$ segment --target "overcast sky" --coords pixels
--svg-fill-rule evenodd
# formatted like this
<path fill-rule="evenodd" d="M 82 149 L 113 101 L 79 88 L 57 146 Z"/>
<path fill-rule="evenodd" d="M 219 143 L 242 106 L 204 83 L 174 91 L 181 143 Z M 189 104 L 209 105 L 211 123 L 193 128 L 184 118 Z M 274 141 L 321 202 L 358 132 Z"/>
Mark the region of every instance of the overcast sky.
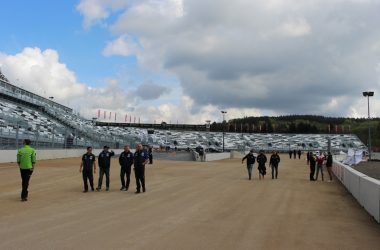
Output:
<path fill-rule="evenodd" d="M 12 83 L 44 96 L 53 96 L 58 102 L 71 107 L 87 118 L 96 117 L 99 111 L 117 113 L 117 121 L 124 121 L 125 116 L 141 118 L 141 122 L 203 123 L 207 120 L 220 122 L 222 118 L 220 110 L 227 110 L 227 119 L 256 115 L 312 114 L 316 115 L 360 117 L 367 117 L 367 101 L 361 94 L 367 90 L 375 91 L 375 97 L 371 99 L 371 116 L 380 116 L 380 0 L 233 0 L 84 0 L 78 1 L 14 0 L 1 3 L 0 28 L 0 69 Z"/>

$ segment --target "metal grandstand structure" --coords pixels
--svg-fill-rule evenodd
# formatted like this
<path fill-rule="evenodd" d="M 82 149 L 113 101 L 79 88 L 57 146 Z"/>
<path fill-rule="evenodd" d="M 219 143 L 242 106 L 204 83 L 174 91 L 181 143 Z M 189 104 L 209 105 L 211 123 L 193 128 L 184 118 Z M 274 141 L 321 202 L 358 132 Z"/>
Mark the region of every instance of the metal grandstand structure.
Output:
<path fill-rule="evenodd" d="M 206 125 L 181 125 L 179 130 L 172 130 L 170 125 L 135 124 L 101 123 L 81 117 L 71 109 L 52 100 L 33 93 L 11 84 L 5 76 L 0 73 L 0 149 L 14 149 L 20 146 L 23 139 L 30 138 L 35 148 L 81 148 L 89 145 L 100 148 L 106 144 L 113 148 L 121 148 L 125 143 L 133 146 L 137 143 L 149 144 L 155 148 L 181 150 L 190 150 L 202 145 L 207 151 L 216 152 L 222 151 L 222 133 L 206 131 Z M 331 151 L 347 151 L 349 147 L 366 151 L 366 147 L 355 134 L 276 134 L 232 133 L 227 132 L 225 136 L 225 149 L 229 151 L 234 150 L 245 151 L 250 149 L 272 151 L 270 150 L 285 151 L 296 149 L 318 151 L 331 149 Z"/>

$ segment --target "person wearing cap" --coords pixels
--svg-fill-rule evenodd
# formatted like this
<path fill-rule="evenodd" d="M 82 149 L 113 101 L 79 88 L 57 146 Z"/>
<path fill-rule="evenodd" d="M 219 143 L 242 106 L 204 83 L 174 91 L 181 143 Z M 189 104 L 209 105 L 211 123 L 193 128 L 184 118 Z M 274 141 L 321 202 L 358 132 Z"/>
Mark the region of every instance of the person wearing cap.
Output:
<path fill-rule="evenodd" d="M 100 191 L 102 187 L 102 183 L 104 174 L 106 175 L 106 191 L 109 191 L 110 180 L 109 175 L 110 177 L 110 163 L 111 157 L 115 155 L 115 153 L 111 150 L 110 152 L 108 146 L 104 146 L 103 149 L 103 150 L 99 155 L 98 157 L 99 173 L 98 187 L 95 189 L 98 191 Z"/>
<path fill-rule="evenodd" d="M 121 188 L 119 189 L 122 191 L 127 191 L 129 187 L 130 181 L 131 167 L 133 164 L 133 154 L 130 150 L 129 144 L 124 146 L 124 151 L 120 154 L 119 158 L 120 170 Z M 125 179 L 126 176 L 126 181 Z"/>
<path fill-rule="evenodd" d="M 136 148 L 136 150 L 134 154 L 134 168 L 136 183 L 136 192 L 134 193 L 140 193 L 141 191 L 141 187 L 143 192 L 146 192 L 145 181 L 145 165 L 149 160 L 148 153 L 143 149 L 142 144 L 138 144 Z"/>
<path fill-rule="evenodd" d="M 35 151 L 31 146 L 30 148 L 31 140 L 25 138 L 24 142 L 24 146 L 18 150 L 17 155 L 17 163 L 20 169 L 21 178 L 22 180 L 22 184 L 21 201 L 27 201 L 28 199 L 28 188 L 30 179 L 33 172 L 36 161 L 36 155 Z"/>
<path fill-rule="evenodd" d="M 96 163 L 95 165 L 96 158 L 94 154 L 92 154 L 92 147 L 87 147 L 87 153 L 85 153 L 82 157 L 82 159 L 80 167 L 79 172 L 82 173 L 84 188 L 83 193 L 88 192 L 88 184 L 87 179 L 89 180 L 90 186 L 92 191 L 94 191 L 93 177 L 93 172 L 95 175 L 96 171 Z"/>
<path fill-rule="evenodd" d="M 248 160 L 246 162 L 248 174 L 249 180 L 251 180 L 252 176 L 252 172 L 253 166 L 255 162 L 255 156 L 253 154 L 253 149 L 251 149 L 249 153 L 242 158 L 242 165 L 244 162 L 244 160 Z"/>
<path fill-rule="evenodd" d="M 258 163 L 259 177 L 260 180 L 263 179 L 266 174 L 266 168 L 265 163 L 267 162 L 267 158 L 262 149 L 256 159 L 257 163 Z"/>
<path fill-rule="evenodd" d="M 270 158 L 270 162 L 269 165 L 271 166 L 272 170 L 272 179 L 276 178 L 277 180 L 278 176 L 278 167 L 280 160 L 280 156 L 279 156 L 277 151 L 273 151 L 273 152 Z"/>

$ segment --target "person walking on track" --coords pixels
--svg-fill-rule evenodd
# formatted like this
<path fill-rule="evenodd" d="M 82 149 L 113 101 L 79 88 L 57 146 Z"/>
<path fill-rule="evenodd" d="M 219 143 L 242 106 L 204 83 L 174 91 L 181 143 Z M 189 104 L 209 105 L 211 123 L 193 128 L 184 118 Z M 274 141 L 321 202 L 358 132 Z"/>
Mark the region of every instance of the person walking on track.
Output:
<path fill-rule="evenodd" d="M 85 193 L 88 192 L 88 184 L 87 179 L 89 180 L 91 191 L 94 191 L 93 176 L 93 172 L 95 175 L 96 171 L 96 166 L 95 161 L 96 163 L 96 158 L 94 154 L 92 152 L 92 147 L 88 146 L 90 147 L 87 147 L 87 153 L 85 153 L 82 157 L 81 163 L 80 167 L 79 172 L 82 173 L 84 188 L 83 192 Z"/>
<path fill-rule="evenodd" d="M 29 139 L 25 139 L 24 142 L 24 146 L 19 149 L 17 155 L 17 163 L 20 169 L 21 178 L 22 180 L 22 184 L 21 201 L 27 201 L 28 199 L 28 188 L 30 179 L 32 174 L 33 174 L 34 168 L 36 161 L 36 154 L 34 149 L 30 146 L 31 142 Z"/>
<path fill-rule="evenodd" d="M 270 161 L 270 163 L 269 163 L 272 169 L 272 179 L 276 178 L 277 180 L 278 176 L 278 167 L 280 160 L 280 156 L 279 156 L 277 151 L 274 151 L 271 156 Z"/>
<path fill-rule="evenodd" d="M 254 157 L 253 152 L 255 151 L 251 150 L 250 151 L 247 155 L 242 158 L 242 165 L 244 162 L 244 160 L 247 160 L 246 165 L 247 163 L 248 177 L 250 181 L 252 177 L 252 172 L 253 166 L 255 162 L 255 155 Z"/>
<path fill-rule="evenodd" d="M 143 192 L 146 192 L 145 179 L 145 164 L 148 163 L 149 159 L 148 154 L 145 149 L 144 151 L 142 145 L 143 144 L 138 144 L 136 148 L 136 152 L 134 154 L 134 168 L 136 183 L 136 192 L 134 193 L 140 193 L 141 191 L 141 187 Z"/>
<path fill-rule="evenodd" d="M 267 158 L 262 149 L 256 159 L 258 164 L 259 176 L 259 180 L 264 179 L 264 177 L 266 174 L 266 168 L 265 163 L 267 162 Z"/>
<path fill-rule="evenodd" d="M 110 163 L 111 157 L 115 155 L 115 153 L 111 150 L 110 152 L 108 146 L 104 146 L 103 150 L 99 155 L 98 157 L 99 173 L 98 187 L 95 189 L 98 191 L 100 191 L 102 187 L 102 183 L 104 174 L 106 175 L 106 191 L 109 191 L 110 179 Z"/>
<path fill-rule="evenodd" d="M 130 181 L 131 167 L 133 164 L 133 158 L 134 156 L 130 149 L 129 145 L 125 145 L 124 147 L 124 151 L 121 153 L 119 157 L 120 171 L 121 187 L 120 190 L 125 191 L 127 191 L 129 187 Z M 125 178 L 126 176 L 126 180 Z"/>

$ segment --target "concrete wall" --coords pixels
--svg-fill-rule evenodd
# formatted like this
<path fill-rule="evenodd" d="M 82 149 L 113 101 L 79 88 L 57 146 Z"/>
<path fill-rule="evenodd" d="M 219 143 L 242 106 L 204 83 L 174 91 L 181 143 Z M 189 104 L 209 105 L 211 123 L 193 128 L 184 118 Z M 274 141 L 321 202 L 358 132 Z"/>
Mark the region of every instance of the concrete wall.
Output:
<path fill-rule="evenodd" d="M 86 149 L 55 149 L 51 150 L 36 150 L 37 160 L 59 159 L 66 158 L 79 157 L 86 153 Z M 17 150 L 0 150 L 0 163 L 16 162 Z M 206 154 L 206 161 L 212 161 L 233 158 L 237 156 L 229 152 L 224 153 L 210 153 Z M 103 149 L 93 149 L 93 154 L 98 155 Z M 194 154 L 195 160 L 201 161 L 198 155 L 194 150 Z M 118 148 L 117 150 L 113 150 L 116 154 L 120 154 L 123 150 Z M 134 149 L 130 151 L 134 152 Z"/>
<path fill-rule="evenodd" d="M 85 153 L 86 153 L 86 149 L 59 149 L 55 150 L 36 150 L 37 160 L 44 160 L 53 159 L 66 158 L 79 157 Z M 16 160 L 17 150 L 1 150 L 0 153 L 0 163 L 3 163 L 16 162 Z M 101 149 L 94 149 L 93 152 L 96 156 L 97 155 L 103 150 Z M 119 150 L 114 150 L 115 154 L 120 154 L 122 151 L 122 149 L 117 149 Z"/>
<path fill-rule="evenodd" d="M 229 159 L 230 157 L 230 152 L 225 152 L 227 153 L 207 153 L 206 156 L 206 161 L 213 161 L 225 159 Z"/>
<path fill-rule="evenodd" d="M 347 189 L 355 198 L 365 209 L 368 213 L 372 215 L 379 224 L 380 222 L 380 181 L 376 179 L 367 176 L 362 173 L 357 171 L 350 167 L 339 162 L 334 162 L 333 167 L 333 171 L 336 176 L 343 184 Z"/>

